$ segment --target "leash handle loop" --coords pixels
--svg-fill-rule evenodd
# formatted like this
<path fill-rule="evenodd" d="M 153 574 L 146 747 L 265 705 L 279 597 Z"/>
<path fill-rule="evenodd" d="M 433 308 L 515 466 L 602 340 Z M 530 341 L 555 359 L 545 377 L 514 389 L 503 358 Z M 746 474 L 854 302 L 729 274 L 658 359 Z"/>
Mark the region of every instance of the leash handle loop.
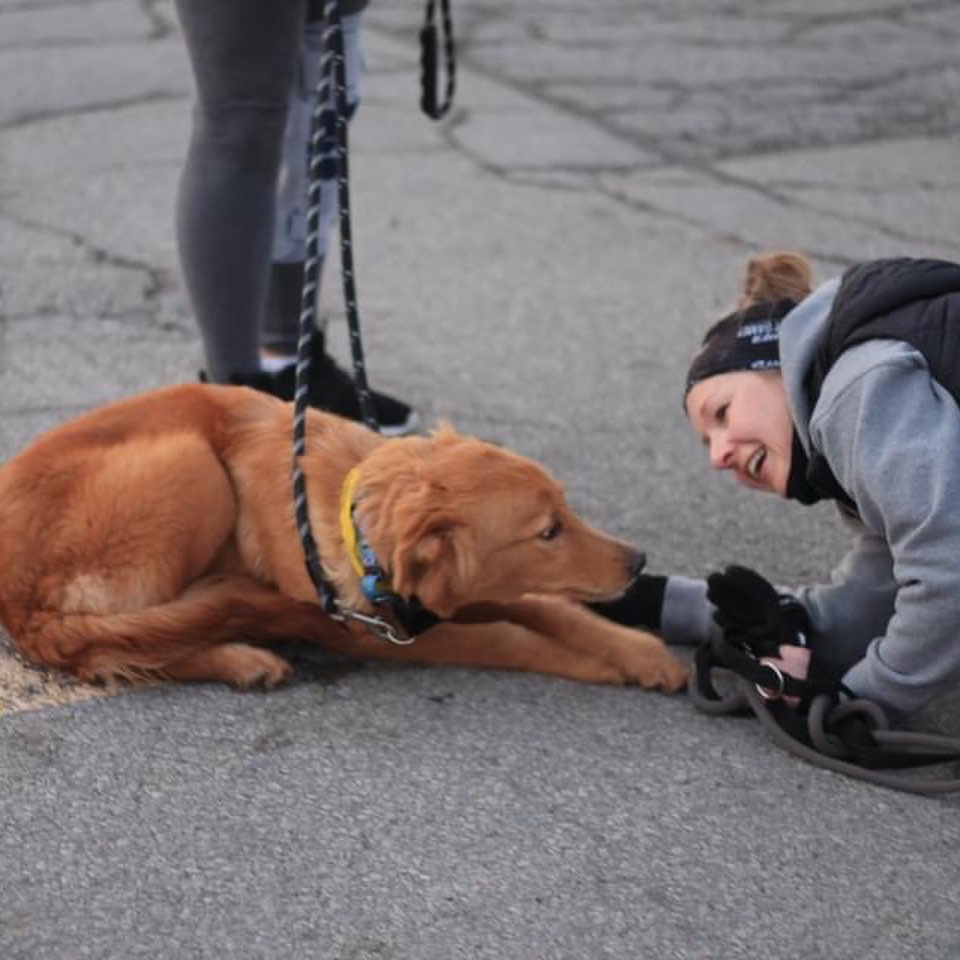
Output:
<path fill-rule="evenodd" d="M 890 768 L 933 767 L 960 762 L 960 739 L 942 735 L 891 729 L 889 717 L 878 703 L 859 698 L 838 701 L 837 694 L 819 693 L 808 698 L 806 716 L 782 703 L 766 699 L 757 684 L 755 670 L 740 673 L 741 659 L 729 655 L 728 645 L 721 641 L 702 644 L 697 653 L 688 694 L 697 710 L 713 715 L 752 712 L 771 739 L 789 752 L 811 763 L 867 782 L 897 790 L 927 796 L 960 793 L 960 776 L 955 770 L 952 776 L 909 775 L 889 772 Z M 731 672 L 732 691 L 722 695 L 716 692 L 711 675 L 718 666 Z M 736 652 L 752 660 L 743 650 Z"/>
<path fill-rule="evenodd" d="M 447 113 L 452 105 L 456 84 L 456 67 L 452 20 L 450 8 L 450 0 L 440 0 L 441 22 L 444 44 L 444 57 L 446 68 L 446 85 L 443 104 L 438 102 L 438 77 L 439 55 L 438 51 L 440 32 L 435 23 L 436 0 L 427 0 L 424 24 L 420 32 L 421 60 L 421 97 L 420 108 L 432 120 L 439 120 Z"/>

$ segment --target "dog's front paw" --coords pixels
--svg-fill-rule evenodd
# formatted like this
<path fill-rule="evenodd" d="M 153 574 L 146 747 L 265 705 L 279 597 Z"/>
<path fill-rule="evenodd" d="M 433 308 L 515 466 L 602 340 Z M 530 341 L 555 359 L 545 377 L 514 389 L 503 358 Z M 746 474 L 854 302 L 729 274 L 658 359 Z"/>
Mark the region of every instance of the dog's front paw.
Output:
<path fill-rule="evenodd" d="M 625 682 L 636 684 L 646 689 L 659 689 L 668 693 L 674 693 L 685 688 L 689 673 L 687 666 L 674 656 L 660 638 L 644 631 L 630 629 L 626 631 L 629 635 L 628 651 L 621 664 L 624 674 Z"/>
<path fill-rule="evenodd" d="M 657 662 L 653 675 L 653 683 L 644 683 L 645 687 L 659 689 L 667 693 L 675 693 L 686 688 L 689 677 L 689 668 L 667 651 L 664 656 Z"/>

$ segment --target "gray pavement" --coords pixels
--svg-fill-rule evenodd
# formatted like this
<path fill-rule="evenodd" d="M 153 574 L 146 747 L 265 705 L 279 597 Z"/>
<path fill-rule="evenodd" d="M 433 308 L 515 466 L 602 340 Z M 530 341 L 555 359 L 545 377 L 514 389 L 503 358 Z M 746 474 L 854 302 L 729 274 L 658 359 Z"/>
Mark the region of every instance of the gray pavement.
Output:
<path fill-rule="evenodd" d="M 703 718 L 684 699 L 500 673 L 371 667 L 343 671 L 306 665 L 293 687 L 261 697 L 204 686 L 169 687 L 0 717 L 0 955 L 7 960 L 59 958 L 597 958 L 955 958 L 960 955 L 957 803 L 902 796 L 805 766 L 768 745 L 753 722 Z M 780 0 L 746 3 L 539 0 L 516 5 L 453 0 L 461 48 L 458 104 L 451 119 L 433 125 L 416 112 L 418 4 L 374 2 L 366 34 L 370 74 L 351 140 L 359 284 L 372 382 L 416 401 L 426 414 L 515 447 L 547 463 L 591 520 L 642 545 L 656 570 L 701 574 L 734 558 L 788 582 L 824 574 L 845 545 L 828 509 L 803 510 L 745 493 L 709 471 L 680 411 L 680 377 L 704 324 L 732 302 L 744 256 L 762 246 L 800 247 L 814 256 L 823 277 L 860 258 L 906 253 L 960 259 L 960 6 L 945 0 Z M 171 211 L 188 129 L 191 81 L 170 2 L 0 0 L 0 459 L 76 411 L 149 387 L 192 379 L 201 363 L 199 342 L 178 272 Z M 931 707 L 924 722 L 960 733 L 960 697 Z M 324 297 L 342 348 L 342 314 L 331 283 Z"/>

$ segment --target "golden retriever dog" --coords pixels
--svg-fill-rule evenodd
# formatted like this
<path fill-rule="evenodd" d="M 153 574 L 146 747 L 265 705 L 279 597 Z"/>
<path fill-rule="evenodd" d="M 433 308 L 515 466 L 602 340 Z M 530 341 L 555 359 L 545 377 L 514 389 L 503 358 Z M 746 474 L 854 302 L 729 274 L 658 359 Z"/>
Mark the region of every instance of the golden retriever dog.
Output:
<path fill-rule="evenodd" d="M 324 613 L 306 569 L 294 516 L 291 476 L 292 405 L 246 388 L 196 384 L 155 390 L 94 411 L 53 429 L 0 468 L 0 619 L 22 656 L 89 680 L 115 677 L 221 681 L 241 687 L 273 687 L 291 675 L 290 663 L 268 648 L 271 641 L 306 641 L 353 658 L 526 670 L 597 683 L 629 683 L 675 691 L 685 684 L 686 670 L 655 636 L 609 623 L 575 601 L 614 599 L 627 587 L 643 562 L 637 551 L 592 529 L 572 512 L 558 484 L 533 461 L 443 427 L 432 436 L 385 439 L 359 424 L 312 410 L 308 415 L 306 453 L 302 460 L 310 519 L 325 573 L 345 608 L 374 613 L 362 590 L 353 541 L 359 529 L 400 597 L 415 597 L 444 620 L 404 647 L 387 643 L 353 620 L 341 622 Z M 349 478 L 351 492 L 344 522 L 344 486 Z"/>

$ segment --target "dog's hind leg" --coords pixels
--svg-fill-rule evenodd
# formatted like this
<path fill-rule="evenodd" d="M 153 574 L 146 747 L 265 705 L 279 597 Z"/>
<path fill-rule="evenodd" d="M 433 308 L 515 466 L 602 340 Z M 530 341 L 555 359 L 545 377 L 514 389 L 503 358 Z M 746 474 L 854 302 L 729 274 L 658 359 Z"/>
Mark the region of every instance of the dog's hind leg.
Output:
<path fill-rule="evenodd" d="M 275 590 L 246 577 L 207 577 L 196 582 L 175 599 L 133 611 L 102 614 L 37 611 L 28 617 L 18 638 L 18 646 L 29 657 L 67 670 L 84 679 L 104 679 L 109 677 L 166 676 L 175 679 L 212 679 L 248 686 L 254 683 L 272 685 L 285 677 L 290 669 L 282 659 L 240 641 L 260 642 L 299 638 L 321 642 L 330 633 L 345 632 L 315 605 L 285 598 Z M 215 652 L 219 646 L 229 647 L 222 652 Z"/>
<path fill-rule="evenodd" d="M 175 659 L 237 635 L 217 636 L 235 596 L 245 591 L 212 579 L 208 572 L 230 543 L 237 516 L 236 496 L 229 476 L 204 436 L 186 432 L 167 435 L 136 437 L 128 443 L 93 449 L 82 462 L 69 461 L 59 468 L 66 473 L 64 503 L 50 503 L 38 520 L 47 534 L 33 549 L 18 586 L 8 590 L 4 619 L 18 651 L 31 660 L 64 669 L 84 678 L 153 673 Z"/>

